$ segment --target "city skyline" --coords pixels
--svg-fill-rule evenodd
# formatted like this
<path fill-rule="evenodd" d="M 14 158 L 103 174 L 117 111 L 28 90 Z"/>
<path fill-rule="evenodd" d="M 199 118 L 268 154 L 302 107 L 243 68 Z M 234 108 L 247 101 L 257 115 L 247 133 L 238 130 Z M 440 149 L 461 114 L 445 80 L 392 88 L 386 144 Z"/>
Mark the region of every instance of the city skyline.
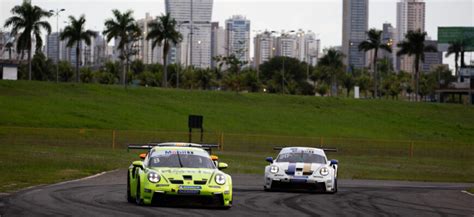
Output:
<path fill-rule="evenodd" d="M 321 50 L 328 47 L 341 46 L 342 36 L 342 0 L 309 0 L 289 1 L 279 1 L 263 0 L 249 1 L 215 0 L 212 15 L 212 21 L 224 24 L 226 19 L 235 14 L 241 14 L 249 19 L 252 23 L 251 40 L 256 36 L 258 30 L 271 30 L 275 31 L 300 29 L 313 31 L 321 41 Z M 120 10 L 132 9 L 137 20 L 144 18 L 147 11 L 154 17 L 165 13 L 165 0 L 147 0 L 131 1 L 127 0 L 113 1 L 113 8 L 110 0 L 102 0 L 94 3 L 94 7 L 85 9 L 84 3 L 93 2 L 88 0 L 77 0 L 65 2 L 46 0 L 33 0 L 32 3 L 47 9 L 66 8 L 66 12 L 60 16 L 59 27 L 65 27 L 63 22 L 70 15 L 79 16 L 84 10 L 87 19 L 86 28 L 102 31 L 104 20 L 112 16 L 111 11 L 114 7 Z M 426 30 L 430 39 L 437 39 L 437 26 L 474 26 L 474 3 L 468 0 L 456 0 L 447 2 L 438 0 L 426 0 Z M 397 0 L 371 0 L 369 6 L 369 28 L 382 29 L 383 23 L 390 23 L 396 28 Z M 0 20 L 2 24 L 10 14 L 10 8 L 22 2 L 19 0 L 2 0 Z M 250 54 L 253 59 L 254 53 L 254 46 L 251 42 Z M 452 57 L 443 60 L 452 66 Z M 56 25 L 56 20 L 52 17 L 49 21 L 52 25 Z M 272 10 L 262 10 L 270 4 Z M 472 54 L 468 54 L 467 59 L 473 59 Z M 280 16 L 280 14 L 286 14 L 290 12 L 289 16 Z M 448 16 L 438 16 L 444 13 Z M 299 13 L 290 13 L 296 11 Z"/>

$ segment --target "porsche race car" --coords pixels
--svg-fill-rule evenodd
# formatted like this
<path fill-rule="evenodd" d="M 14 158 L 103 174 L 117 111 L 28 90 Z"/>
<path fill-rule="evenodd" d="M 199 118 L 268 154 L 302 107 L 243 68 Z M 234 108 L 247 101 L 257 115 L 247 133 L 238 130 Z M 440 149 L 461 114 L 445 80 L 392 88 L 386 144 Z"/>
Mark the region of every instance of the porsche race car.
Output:
<path fill-rule="evenodd" d="M 300 147 L 285 147 L 287 148 L 282 148 L 278 156 L 275 160 L 269 156 L 266 160 L 271 164 L 265 167 L 264 188 L 266 191 L 287 189 L 317 191 L 336 193 L 337 189 L 338 160 L 327 160 L 326 154 L 324 149 Z"/>
<path fill-rule="evenodd" d="M 159 144 L 135 145 L 129 146 L 129 149 L 149 149 L 148 153 L 139 155 L 144 161 L 136 161 L 131 164 L 128 170 L 127 179 L 127 200 L 138 205 L 147 205 L 154 204 L 158 205 L 171 203 L 181 205 L 201 205 L 225 208 L 230 208 L 232 205 L 232 181 L 231 177 L 220 170 L 227 168 L 227 164 L 221 162 L 215 163 L 209 154 L 205 149 L 205 145 L 186 143 L 161 143 Z"/>

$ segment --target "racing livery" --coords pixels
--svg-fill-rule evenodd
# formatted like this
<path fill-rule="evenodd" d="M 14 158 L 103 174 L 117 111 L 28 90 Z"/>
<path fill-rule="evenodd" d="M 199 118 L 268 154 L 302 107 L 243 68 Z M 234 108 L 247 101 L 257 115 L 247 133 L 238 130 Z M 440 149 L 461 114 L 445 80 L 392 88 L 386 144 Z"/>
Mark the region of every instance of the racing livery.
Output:
<path fill-rule="evenodd" d="M 209 154 L 201 145 L 186 143 L 162 143 L 149 146 L 135 147 L 130 149 L 143 149 L 150 148 L 148 153 L 139 155 L 144 161 L 136 161 L 131 164 L 128 170 L 127 187 L 127 198 L 129 202 L 133 202 L 141 205 L 177 203 L 180 205 L 210 205 L 225 208 L 230 208 L 232 204 L 232 178 L 220 170 L 227 168 L 227 164 L 221 162 L 216 164 Z"/>
<path fill-rule="evenodd" d="M 271 164 L 265 167 L 264 189 L 268 191 L 278 189 L 288 189 L 309 190 L 336 193 L 337 191 L 337 184 L 338 160 L 332 160 L 328 161 L 324 150 L 316 148 L 296 147 L 288 147 L 286 148 L 282 148 L 278 156 L 274 161 L 272 157 L 265 159 Z"/>

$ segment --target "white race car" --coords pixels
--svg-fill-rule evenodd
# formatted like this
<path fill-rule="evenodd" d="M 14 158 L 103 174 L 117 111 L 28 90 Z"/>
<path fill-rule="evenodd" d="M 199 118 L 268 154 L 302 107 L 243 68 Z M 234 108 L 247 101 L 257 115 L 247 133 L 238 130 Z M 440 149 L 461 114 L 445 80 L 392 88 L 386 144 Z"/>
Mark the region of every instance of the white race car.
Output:
<path fill-rule="evenodd" d="M 275 160 L 271 157 L 269 157 L 265 160 L 271 164 L 265 167 L 264 189 L 268 191 L 280 189 L 288 189 L 301 190 L 318 191 L 336 193 L 337 189 L 338 160 L 332 160 L 328 161 L 325 153 L 325 149 L 298 147 L 288 147 L 286 148 L 282 148 L 278 156 Z M 335 151 L 327 149 L 326 151 Z"/>

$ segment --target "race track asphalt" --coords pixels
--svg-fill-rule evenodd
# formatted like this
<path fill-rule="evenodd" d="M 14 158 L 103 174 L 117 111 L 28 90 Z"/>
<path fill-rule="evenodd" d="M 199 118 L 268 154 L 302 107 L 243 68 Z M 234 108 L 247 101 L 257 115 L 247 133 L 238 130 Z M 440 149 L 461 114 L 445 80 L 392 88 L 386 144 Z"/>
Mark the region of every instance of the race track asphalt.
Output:
<path fill-rule="evenodd" d="M 233 175 L 234 191 L 234 206 L 229 210 L 204 209 L 187 207 L 174 208 L 170 207 L 140 207 L 126 202 L 126 170 L 117 170 L 92 178 L 46 186 L 40 186 L 25 190 L 6 196 L 0 196 L 0 216 L 137 216 L 243 216 L 391 216 L 474 216 L 474 196 L 460 192 L 473 184 L 424 183 L 420 182 L 377 181 L 359 180 L 339 180 L 339 192 L 335 195 L 316 193 L 288 192 L 264 192 L 262 186 L 262 175 Z"/>

